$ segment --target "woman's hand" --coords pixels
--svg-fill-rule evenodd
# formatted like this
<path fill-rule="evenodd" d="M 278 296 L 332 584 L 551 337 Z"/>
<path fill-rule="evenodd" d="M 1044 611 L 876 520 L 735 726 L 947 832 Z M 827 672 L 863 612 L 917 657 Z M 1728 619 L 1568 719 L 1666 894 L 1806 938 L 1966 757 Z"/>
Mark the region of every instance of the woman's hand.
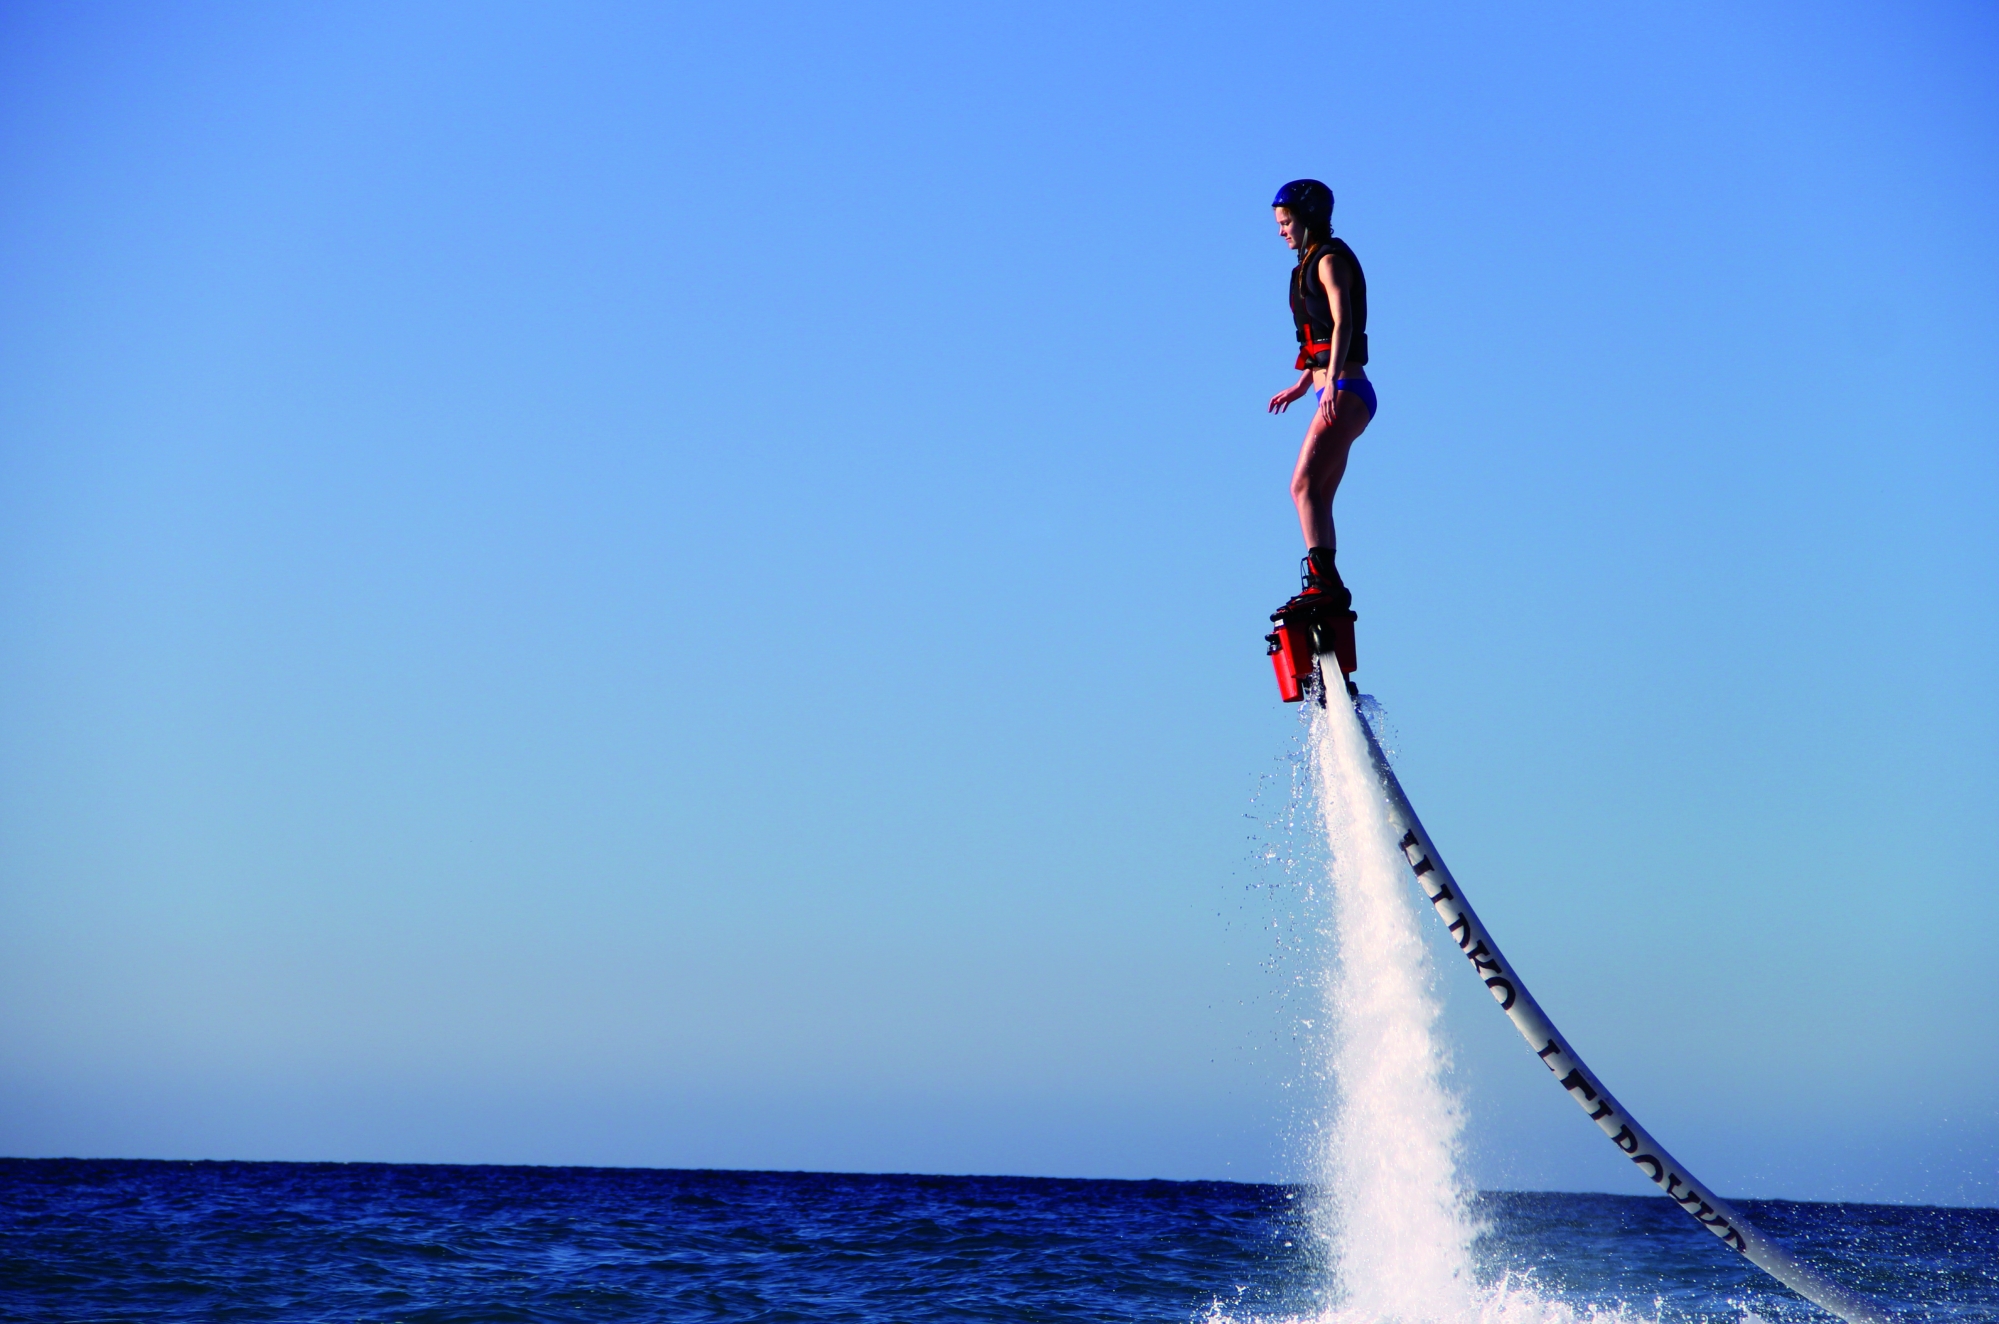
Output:
<path fill-rule="evenodd" d="M 1268 405 L 1268 412 L 1275 414 L 1285 412 L 1289 406 L 1304 396 L 1310 388 L 1309 373 L 1304 379 L 1283 391 L 1278 393 L 1271 398 Z"/>
<path fill-rule="evenodd" d="M 1337 414 L 1336 402 L 1338 393 L 1337 389 L 1329 383 L 1324 390 L 1318 406 L 1317 412 L 1323 424 L 1329 426 L 1336 420 Z"/>

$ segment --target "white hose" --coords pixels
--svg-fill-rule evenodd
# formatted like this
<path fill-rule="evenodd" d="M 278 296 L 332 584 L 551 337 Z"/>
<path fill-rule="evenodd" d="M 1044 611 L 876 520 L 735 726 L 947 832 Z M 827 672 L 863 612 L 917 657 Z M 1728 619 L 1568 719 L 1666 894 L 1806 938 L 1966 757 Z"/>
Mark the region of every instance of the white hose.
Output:
<path fill-rule="evenodd" d="M 1422 827 L 1369 723 L 1356 705 L 1355 712 L 1386 796 L 1388 817 L 1419 886 L 1482 982 L 1562 1088 L 1583 1108 L 1625 1156 L 1655 1182 L 1694 1219 L 1765 1272 L 1814 1303 L 1851 1324 L 1895 1324 L 1895 1317 L 1886 1306 L 1845 1288 L 1802 1263 L 1759 1232 L 1680 1164 L 1612 1097 L 1545 1015 L 1480 921 Z"/>

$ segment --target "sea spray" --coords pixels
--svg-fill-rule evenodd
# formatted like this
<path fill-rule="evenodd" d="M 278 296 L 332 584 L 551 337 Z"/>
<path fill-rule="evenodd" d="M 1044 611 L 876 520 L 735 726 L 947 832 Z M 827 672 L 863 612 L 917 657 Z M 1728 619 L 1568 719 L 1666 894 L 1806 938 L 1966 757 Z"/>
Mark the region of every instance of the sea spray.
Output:
<path fill-rule="evenodd" d="M 1481 1284 L 1473 1244 L 1485 1229 L 1472 1212 L 1472 1192 L 1460 1158 L 1465 1114 L 1447 1082 L 1451 1056 L 1439 1026 L 1441 1007 L 1408 862 L 1397 847 L 1362 729 L 1351 705 L 1336 702 L 1311 712 L 1306 762 L 1324 849 L 1303 852 L 1324 859 L 1329 889 L 1320 895 L 1331 954 L 1320 981 L 1325 1015 L 1318 1068 L 1331 1087 L 1326 1114 L 1315 1128 L 1311 1164 L 1319 1201 L 1311 1216 L 1328 1278 L 1315 1324 L 1648 1324 L 1656 1314 L 1623 1302 L 1571 1302 L 1546 1296 L 1532 1277 L 1501 1273 Z M 1217 1323 L 1242 1318 L 1217 1301 L 1208 1318 Z M 1757 1316 L 1730 1307 L 1722 1318 L 1753 1324 Z M 1378 728 L 1381 714 L 1371 699 L 1362 698 Z"/>
<path fill-rule="evenodd" d="M 1319 1130 L 1315 1167 L 1322 1200 L 1316 1218 L 1332 1279 L 1329 1294 L 1340 1319 L 1407 1323 L 1476 1319 L 1479 1293 L 1472 1276 L 1471 1244 L 1475 1231 L 1458 1156 L 1463 1113 L 1447 1085 L 1448 1051 L 1439 1034 L 1433 967 L 1419 928 L 1406 862 L 1395 847 L 1363 735 L 1350 705 L 1336 702 L 1316 711 L 1309 736 L 1313 781 L 1330 857 L 1332 959 L 1322 985 L 1329 1029 L 1324 1041 L 1324 1069 L 1333 1089 L 1333 1114 Z"/>
<path fill-rule="evenodd" d="M 1317 932 L 1328 955 L 1314 963 L 1322 1009 L 1295 1018 L 1309 1041 L 1312 1073 L 1331 1088 L 1306 1125 L 1310 1231 L 1318 1244 L 1307 1281 L 1294 1281 L 1283 1296 L 1316 1302 L 1301 1313 L 1259 1310 L 1236 1286 L 1233 1301 L 1218 1292 L 1202 1318 L 1208 1324 L 1661 1324 L 1763 1324 L 1746 1301 L 1722 1298 L 1641 1305 L 1573 1282 L 1551 1292 L 1535 1270 L 1519 1271 L 1518 1236 L 1475 1216 L 1471 1187 L 1461 1163 L 1462 1108 L 1447 1084 L 1450 1061 L 1418 895 L 1358 718 L 1348 703 L 1303 709 L 1309 723 L 1290 812 L 1273 820 L 1285 846 L 1264 848 L 1300 882 L 1299 907 L 1277 924 L 1280 969 L 1313 948 L 1295 928 Z M 1384 729 L 1380 707 L 1364 696 L 1360 701 L 1377 733 Z M 1580 1263 L 1564 1266 L 1562 1278 L 1602 1277 Z"/>

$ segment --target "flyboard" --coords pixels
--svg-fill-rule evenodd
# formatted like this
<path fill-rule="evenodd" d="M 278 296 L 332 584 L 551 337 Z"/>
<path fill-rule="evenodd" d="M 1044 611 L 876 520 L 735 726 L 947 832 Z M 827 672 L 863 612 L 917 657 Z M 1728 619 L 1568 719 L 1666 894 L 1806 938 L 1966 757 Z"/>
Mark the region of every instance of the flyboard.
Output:
<path fill-rule="evenodd" d="M 1311 697 L 1324 707 L 1331 671 L 1320 663 L 1329 654 L 1338 667 L 1385 796 L 1388 817 L 1417 884 L 1482 983 L 1557 1082 L 1622 1153 L 1695 1220 L 1759 1268 L 1810 1301 L 1851 1324 L 1895 1324 L 1896 1315 L 1884 1305 L 1835 1283 L 1767 1238 L 1667 1152 L 1604 1087 L 1540 1007 L 1478 918 L 1420 822 L 1358 701 L 1353 612 L 1305 592 L 1270 617 L 1276 627 L 1266 640 L 1282 698 L 1289 703 Z"/>

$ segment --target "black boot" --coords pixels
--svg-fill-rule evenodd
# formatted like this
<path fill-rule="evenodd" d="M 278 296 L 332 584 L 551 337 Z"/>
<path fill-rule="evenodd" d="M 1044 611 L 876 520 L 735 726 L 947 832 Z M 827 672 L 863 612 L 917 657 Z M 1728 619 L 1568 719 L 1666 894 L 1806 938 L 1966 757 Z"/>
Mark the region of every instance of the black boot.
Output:
<path fill-rule="evenodd" d="M 1351 608 L 1352 596 L 1340 577 L 1335 562 L 1335 549 L 1331 547 L 1316 547 L 1311 549 L 1301 565 L 1304 594 L 1321 595 L 1332 609 L 1344 612 Z"/>

